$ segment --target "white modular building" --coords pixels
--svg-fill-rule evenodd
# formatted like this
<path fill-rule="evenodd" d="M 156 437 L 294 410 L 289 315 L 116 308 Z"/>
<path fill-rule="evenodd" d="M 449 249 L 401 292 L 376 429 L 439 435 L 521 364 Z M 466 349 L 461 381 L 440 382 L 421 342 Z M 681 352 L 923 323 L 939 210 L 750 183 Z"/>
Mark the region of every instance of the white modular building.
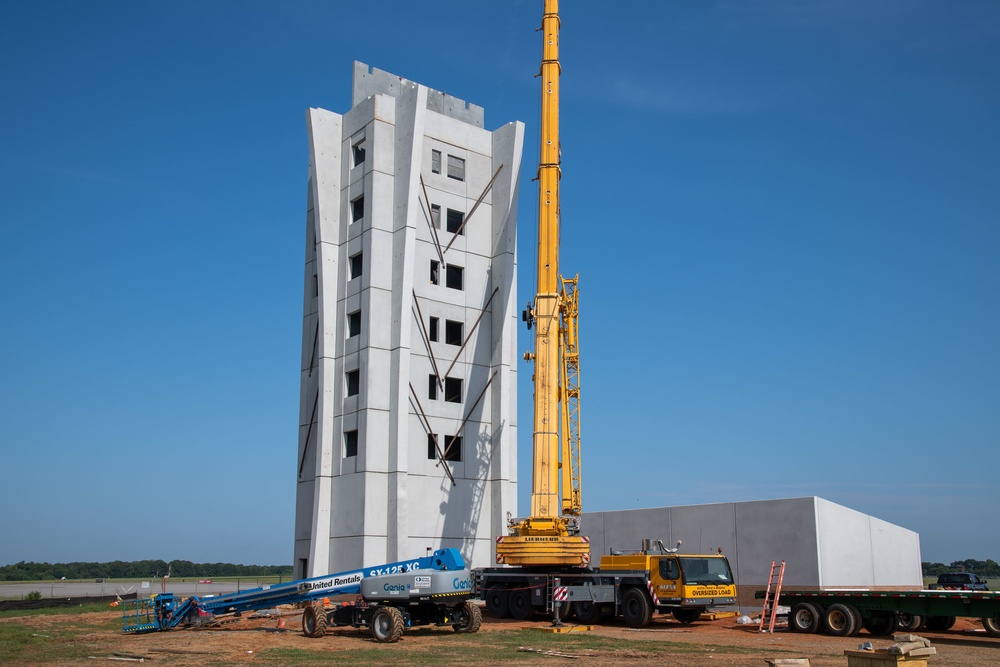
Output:
<path fill-rule="evenodd" d="M 457 547 L 471 567 L 491 563 L 494 537 L 506 529 L 506 514 L 516 512 L 516 215 L 524 126 L 514 121 L 486 131 L 483 108 L 369 66 L 354 63 L 352 108 L 343 114 L 315 108 L 307 111 L 309 165 L 294 558 L 296 576 L 303 577 L 422 556 L 434 548 Z"/>

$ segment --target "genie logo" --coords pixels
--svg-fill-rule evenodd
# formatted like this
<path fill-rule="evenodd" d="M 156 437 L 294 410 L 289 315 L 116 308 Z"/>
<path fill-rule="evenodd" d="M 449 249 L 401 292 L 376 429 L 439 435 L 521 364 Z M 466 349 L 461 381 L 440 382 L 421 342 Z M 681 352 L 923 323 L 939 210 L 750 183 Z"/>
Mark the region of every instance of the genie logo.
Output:
<path fill-rule="evenodd" d="M 471 579 L 465 579 L 455 578 L 453 581 L 453 588 L 456 590 L 471 590 Z"/>
<path fill-rule="evenodd" d="M 407 592 L 410 587 L 409 584 L 391 584 L 387 583 L 383 585 L 383 590 L 390 593 L 403 593 Z"/>

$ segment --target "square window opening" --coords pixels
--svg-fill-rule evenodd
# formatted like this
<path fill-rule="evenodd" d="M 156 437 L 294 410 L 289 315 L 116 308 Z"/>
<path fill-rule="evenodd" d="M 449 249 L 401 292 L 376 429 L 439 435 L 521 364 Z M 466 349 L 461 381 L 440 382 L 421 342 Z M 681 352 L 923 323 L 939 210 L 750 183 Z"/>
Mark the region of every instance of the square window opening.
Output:
<path fill-rule="evenodd" d="M 447 461 L 462 462 L 462 437 L 457 435 L 453 436 L 444 436 L 445 447 L 444 458 Z"/>
<path fill-rule="evenodd" d="M 366 140 L 363 139 L 352 145 L 352 167 L 355 167 L 364 163 L 366 155 Z"/>
<path fill-rule="evenodd" d="M 348 314 L 347 319 L 347 335 L 349 339 L 360 334 L 361 326 L 361 311 L 360 310 Z"/>
<path fill-rule="evenodd" d="M 446 320 L 445 333 L 445 342 L 450 345 L 462 345 L 464 337 L 464 323 L 456 321 Z"/>
<path fill-rule="evenodd" d="M 464 271 L 463 267 L 456 266 L 448 264 L 446 268 L 446 286 L 452 289 L 463 290 L 463 275 Z"/>
<path fill-rule="evenodd" d="M 359 394 L 360 386 L 360 370 L 353 370 L 346 373 L 346 390 L 347 396 L 354 396 Z"/>
<path fill-rule="evenodd" d="M 364 214 L 364 209 L 365 199 L 363 195 L 351 201 L 351 223 L 357 222 L 363 218 Z"/>
<path fill-rule="evenodd" d="M 462 403 L 462 390 L 463 380 L 454 378 L 445 378 L 445 387 L 444 398 L 446 402 L 458 403 Z"/>
<path fill-rule="evenodd" d="M 447 231 L 450 233 L 464 235 L 463 223 L 464 219 L 464 212 L 459 211 L 448 208 L 447 211 Z"/>
<path fill-rule="evenodd" d="M 363 253 L 359 253 L 349 258 L 349 280 L 354 279 L 362 275 L 363 269 Z"/>
<path fill-rule="evenodd" d="M 344 457 L 353 457 L 357 456 L 358 450 L 358 431 L 356 430 L 344 431 Z"/>
<path fill-rule="evenodd" d="M 465 181 L 465 160 L 451 155 L 448 156 L 447 176 L 450 178 L 461 181 Z"/>

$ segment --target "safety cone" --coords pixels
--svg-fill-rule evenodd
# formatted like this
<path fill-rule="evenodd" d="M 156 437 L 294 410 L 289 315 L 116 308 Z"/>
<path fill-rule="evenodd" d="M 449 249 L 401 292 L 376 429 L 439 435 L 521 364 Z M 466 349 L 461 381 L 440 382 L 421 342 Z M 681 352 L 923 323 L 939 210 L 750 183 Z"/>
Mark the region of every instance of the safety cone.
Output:
<path fill-rule="evenodd" d="M 280 629 L 284 629 L 286 626 L 286 622 L 284 618 L 279 618 L 277 627 Z"/>

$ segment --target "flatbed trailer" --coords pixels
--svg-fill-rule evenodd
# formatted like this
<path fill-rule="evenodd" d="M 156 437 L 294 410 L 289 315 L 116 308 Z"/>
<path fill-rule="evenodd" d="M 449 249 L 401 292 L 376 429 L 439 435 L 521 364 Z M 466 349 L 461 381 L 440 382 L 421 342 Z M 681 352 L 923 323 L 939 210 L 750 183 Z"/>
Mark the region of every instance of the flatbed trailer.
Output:
<path fill-rule="evenodd" d="M 924 629 L 936 632 L 945 631 L 952 627 L 957 617 L 979 618 L 989 636 L 1000 637 L 1000 592 L 943 590 L 872 590 L 860 589 L 840 590 L 792 589 L 780 591 L 779 605 L 789 606 L 788 623 L 790 631 L 806 633 L 824 632 L 837 636 L 854 636 L 863 629 L 873 635 L 888 635 L 898 630 L 912 632 Z M 765 596 L 765 591 L 757 591 L 755 597 L 762 600 Z"/>

